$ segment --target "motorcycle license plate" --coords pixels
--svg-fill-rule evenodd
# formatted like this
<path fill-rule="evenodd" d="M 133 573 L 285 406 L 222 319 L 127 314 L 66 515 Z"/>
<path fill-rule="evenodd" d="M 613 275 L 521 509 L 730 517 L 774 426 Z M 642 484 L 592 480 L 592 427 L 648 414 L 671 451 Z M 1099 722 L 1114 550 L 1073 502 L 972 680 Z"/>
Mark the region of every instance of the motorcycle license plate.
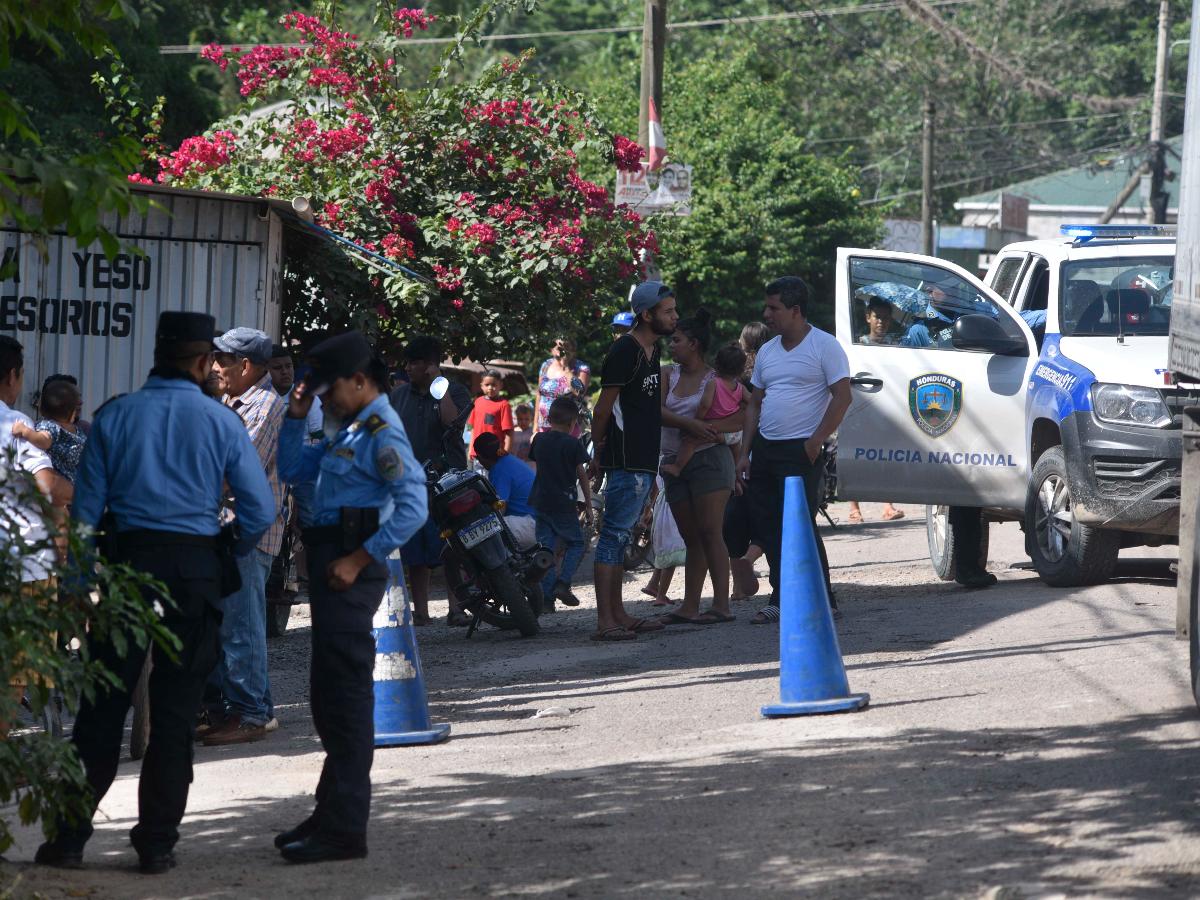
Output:
<path fill-rule="evenodd" d="M 470 526 L 459 531 L 458 536 L 463 545 L 467 549 L 473 548 L 486 539 L 501 532 L 501 524 L 498 518 L 493 515 L 489 516 L 474 523 Z"/>

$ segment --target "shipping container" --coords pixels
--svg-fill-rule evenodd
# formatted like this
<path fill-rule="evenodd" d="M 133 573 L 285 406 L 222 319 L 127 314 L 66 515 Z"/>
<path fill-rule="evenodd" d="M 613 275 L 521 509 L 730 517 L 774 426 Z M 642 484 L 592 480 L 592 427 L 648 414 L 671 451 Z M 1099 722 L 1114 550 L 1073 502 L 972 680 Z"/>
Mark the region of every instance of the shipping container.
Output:
<path fill-rule="evenodd" d="M 149 186 L 134 187 L 153 204 L 144 215 L 134 210 L 125 217 L 110 213 L 101 219 L 123 242 L 122 253 L 108 260 L 98 244 L 83 248 L 63 233 L 43 238 L 22 232 L 10 222 L 2 226 L 4 263 L 18 263 L 0 287 L 0 333 L 16 337 L 25 348 L 25 390 L 20 405 L 32 413 L 33 397 L 45 377 L 57 373 L 72 374 L 79 380 L 86 419 L 107 398 L 139 388 L 152 366 L 155 329 L 159 313 L 168 310 L 207 312 L 215 317 L 219 331 L 238 326 L 255 326 L 278 340 L 281 320 L 280 300 L 285 220 L 295 221 L 287 205 L 250 197 Z"/>

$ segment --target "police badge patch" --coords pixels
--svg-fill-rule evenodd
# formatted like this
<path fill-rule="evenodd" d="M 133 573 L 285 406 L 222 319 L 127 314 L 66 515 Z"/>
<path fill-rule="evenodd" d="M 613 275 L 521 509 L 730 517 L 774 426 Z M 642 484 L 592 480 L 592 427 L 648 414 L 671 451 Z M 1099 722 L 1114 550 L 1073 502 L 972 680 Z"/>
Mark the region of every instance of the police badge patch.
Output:
<path fill-rule="evenodd" d="M 909 404 L 910 412 L 917 426 L 928 436 L 937 438 L 949 431 L 957 421 L 962 407 L 962 383 L 949 375 L 930 373 L 911 379 L 909 385 Z"/>
<path fill-rule="evenodd" d="M 376 461 L 379 472 L 382 478 L 388 481 L 393 481 L 399 478 L 403 472 L 403 464 L 399 454 L 395 448 L 390 446 L 385 446 L 377 453 Z"/>

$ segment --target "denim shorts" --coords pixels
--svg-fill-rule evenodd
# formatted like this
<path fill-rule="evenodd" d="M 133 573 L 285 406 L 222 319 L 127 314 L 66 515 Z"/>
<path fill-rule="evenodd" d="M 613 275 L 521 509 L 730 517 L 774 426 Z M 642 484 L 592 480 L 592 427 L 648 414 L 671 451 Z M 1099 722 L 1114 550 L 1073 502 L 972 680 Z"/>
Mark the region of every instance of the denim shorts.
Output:
<path fill-rule="evenodd" d="M 612 469 L 606 471 L 606 485 L 604 491 L 604 512 L 594 559 L 594 563 L 617 566 L 622 565 L 624 549 L 631 539 L 631 531 L 642 512 L 655 480 L 655 475 L 645 472 L 633 472 L 622 469 Z"/>

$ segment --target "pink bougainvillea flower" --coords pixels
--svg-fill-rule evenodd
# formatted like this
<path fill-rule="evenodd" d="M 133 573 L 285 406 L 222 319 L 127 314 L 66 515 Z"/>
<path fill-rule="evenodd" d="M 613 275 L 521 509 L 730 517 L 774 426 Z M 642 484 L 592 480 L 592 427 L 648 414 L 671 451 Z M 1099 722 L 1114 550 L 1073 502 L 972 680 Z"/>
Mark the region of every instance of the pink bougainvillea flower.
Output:
<path fill-rule="evenodd" d="M 396 24 L 396 30 L 406 38 L 411 38 L 415 28 L 424 31 L 428 29 L 429 25 L 437 20 L 437 16 L 427 14 L 424 10 L 412 8 L 400 8 L 393 13 L 393 19 Z"/>
<path fill-rule="evenodd" d="M 613 138 L 613 150 L 617 168 L 622 171 L 639 171 L 641 161 L 645 156 L 645 150 L 633 140 L 616 134 Z"/>

